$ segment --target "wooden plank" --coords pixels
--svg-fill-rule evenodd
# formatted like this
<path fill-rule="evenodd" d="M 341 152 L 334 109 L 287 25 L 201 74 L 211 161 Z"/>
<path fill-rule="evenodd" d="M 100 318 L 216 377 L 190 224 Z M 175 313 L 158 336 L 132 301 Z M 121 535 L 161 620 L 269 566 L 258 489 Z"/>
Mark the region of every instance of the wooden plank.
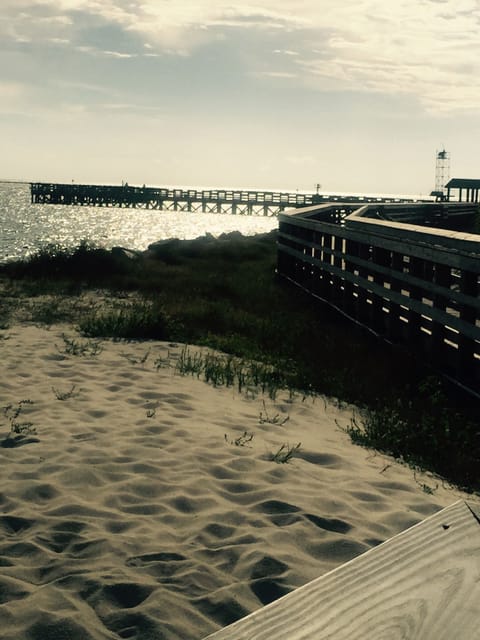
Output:
<path fill-rule="evenodd" d="M 466 502 L 459 501 L 382 544 L 233 624 L 208 636 L 208 640 L 451 640 L 480 640 L 480 520 Z"/>
<path fill-rule="evenodd" d="M 368 228 L 375 233 L 382 236 L 396 238 L 400 237 L 404 240 L 416 242 L 422 242 L 429 246 L 441 245 L 459 252 L 471 253 L 478 256 L 478 235 L 465 232 L 443 229 L 439 229 L 406 223 L 401 223 L 365 218 L 355 218 L 355 212 L 347 219 L 348 227 L 353 228 Z"/>

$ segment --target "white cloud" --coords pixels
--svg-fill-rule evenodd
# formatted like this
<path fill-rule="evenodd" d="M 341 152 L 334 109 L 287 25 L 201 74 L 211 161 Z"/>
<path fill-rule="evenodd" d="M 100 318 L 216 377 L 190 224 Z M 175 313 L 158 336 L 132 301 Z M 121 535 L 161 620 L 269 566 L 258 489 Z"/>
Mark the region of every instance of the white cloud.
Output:
<path fill-rule="evenodd" d="M 43 40 L 59 43 L 68 41 L 75 26 L 75 17 L 81 13 L 139 39 L 138 55 L 152 57 L 163 54 L 187 56 L 206 43 L 227 46 L 231 30 L 244 31 L 246 42 L 255 39 L 259 48 L 268 34 L 261 75 L 295 78 L 323 90 L 362 91 L 412 96 L 431 112 L 444 112 L 461 108 L 474 109 L 480 107 L 480 83 L 475 82 L 480 70 L 480 3 L 476 0 L 404 0 L 396 2 L 381 0 L 258 0 L 254 5 L 235 0 L 178 0 L 167 2 L 153 0 L 2 0 L 4 18 L 0 22 L 0 35 L 19 42 Z M 135 52 L 108 44 L 102 54 L 112 57 L 131 57 Z M 79 52 L 98 53 L 102 49 L 87 43 L 77 43 Z M 252 57 L 242 58 L 246 73 L 254 74 L 256 70 Z"/>
<path fill-rule="evenodd" d="M 274 53 L 289 56 L 298 56 L 299 54 L 299 52 L 298 51 L 294 51 L 287 49 L 276 49 L 275 48 Z"/>
<path fill-rule="evenodd" d="M 313 75 L 323 87 L 331 90 L 368 91 L 414 96 L 430 112 L 446 112 L 459 109 L 474 109 L 480 107 L 480 85 L 474 81 L 479 72 L 480 37 L 476 29 L 480 16 L 480 5 L 469 0 L 449 1 L 441 4 L 407 1 L 396 4 L 364 0 L 346 10 L 345 3 L 340 7 L 332 7 L 326 15 L 332 34 L 324 46 L 311 56 L 304 56 L 298 62 L 307 76 Z M 454 20 L 443 18 L 447 5 Z"/>
<path fill-rule="evenodd" d="M 297 75 L 293 73 L 285 71 L 275 71 L 260 71 L 252 72 L 250 75 L 257 77 L 271 78 L 284 79 L 292 79 L 297 77 Z"/>
<path fill-rule="evenodd" d="M 65 34 L 67 33 L 72 23 L 71 18 L 65 15 L 54 14 L 44 15 L 36 13 L 36 7 L 31 3 L 27 7 L 27 3 L 19 0 L 19 6 L 8 6 L 11 0 L 6 0 L 7 6 L 2 8 L 2 14 L 0 17 L 0 40 L 4 43 L 12 41 L 19 43 L 26 43 L 41 40 L 47 41 L 66 40 Z"/>
<path fill-rule="evenodd" d="M 117 58 L 128 58 L 137 57 L 135 56 L 137 55 L 128 53 L 115 51 L 107 50 L 100 51 L 103 55 L 112 57 Z"/>

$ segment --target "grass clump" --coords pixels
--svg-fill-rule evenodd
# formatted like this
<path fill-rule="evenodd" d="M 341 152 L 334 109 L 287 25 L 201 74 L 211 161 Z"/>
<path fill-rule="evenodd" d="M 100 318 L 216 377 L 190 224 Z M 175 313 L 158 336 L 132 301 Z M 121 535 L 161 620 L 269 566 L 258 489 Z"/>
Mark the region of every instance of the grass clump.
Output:
<path fill-rule="evenodd" d="M 300 449 L 301 444 L 300 442 L 295 445 L 291 446 L 287 444 L 282 444 L 280 448 L 276 452 L 271 454 L 271 460 L 279 464 L 283 464 L 288 463 L 298 450 Z"/>
<path fill-rule="evenodd" d="M 52 386 L 52 391 L 56 398 L 61 401 L 65 401 L 77 395 L 76 390 L 75 392 L 76 386 L 74 383 L 68 391 L 62 391 Z"/>
<path fill-rule="evenodd" d="M 113 337 L 119 339 L 157 339 L 161 340 L 170 338 L 174 331 L 172 321 L 160 305 L 152 302 L 144 301 L 106 312 L 98 311 L 84 318 L 79 321 L 79 329 L 85 335 L 91 337 Z"/>
<path fill-rule="evenodd" d="M 272 365 L 243 359 L 230 355 L 217 354 L 212 352 L 202 353 L 197 351 L 191 352 L 188 346 L 184 346 L 177 361 L 176 370 L 182 375 L 190 375 L 200 378 L 214 386 L 236 387 L 239 392 L 249 392 L 255 394 L 260 391 L 267 395 L 274 400 L 279 390 L 290 387 L 288 374 Z"/>
<path fill-rule="evenodd" d="M 3 415 L 8 420 L 9 426 L 9 433 L 0 442 L 0 447 L 5 448 L 13 448 L 34 442 L 38 442 L 36 436 L 36 429 L 34 425 L 30 420 L 26 420 L 22 414 L 28 405 L 34 405 L 33 401 L 29 399 L 25 399 L 16 403 L 16 405 L 11 403 L 3 407 Z"/>
<path fill-rule="evenodd" d="M 63 350 L 57 346 L 58 351 L 68 355 L 79 356 L 86 356 L 94 357 L 100 354 L 102 350 L 102 347 L 99 341 L 89 340 L 78 340 L 73 338 L 69 338 L 66 334 L 62 334 L 62 337 L 64 344 Z"/>
<path fill-rule="evenodd" d="M 233 439 L 229 439 L 228 435 L 224 433 L 224 437 L 226 442 L 239 447 L 249 447 L 254 437 L 254 433 L 249 433 L 245 430 L 242 435 L 237 437 Z"/>
<path fill-rule="evenodd" d="M 10 434 L 16 434 L 35 433 L 35 429 L 32 422 L 28 421 L 18 421 L 21 415 L 25 406 L 33 404 L 33 401 L 26 399 L 18 402 L 16 406 L 12 404 L 6 405 L 3 409 L 4 416 L 7 418 L 10 424 Z"/>
<path fill-rule="evenodd" d="M 447 406 L 447 400 L 439 380 L 429 377 L 419 386 L 417 395 L 409 398 L 401 397 L 388 405 L 364 408 L 359 418 L 353 418 L 347 430 L 354 443 L 370 447 L 404 460 L 411 465 L 435 471 L 459 485 L 472 488 L 479 486 L 480 443 L 480 428 L 477 422 L 457 409 Z"/>
<path fill-rule="evenodd" d="M 259 419 L 260 424 L 270 424 L 274 425 L 283 426 L 289 419 L 288 415 L 281 417 L 280 414 L 269 415 L 268 411 L 267 411 L 265 402 L 263 399 L 263 412 L 260 412 Z"/>

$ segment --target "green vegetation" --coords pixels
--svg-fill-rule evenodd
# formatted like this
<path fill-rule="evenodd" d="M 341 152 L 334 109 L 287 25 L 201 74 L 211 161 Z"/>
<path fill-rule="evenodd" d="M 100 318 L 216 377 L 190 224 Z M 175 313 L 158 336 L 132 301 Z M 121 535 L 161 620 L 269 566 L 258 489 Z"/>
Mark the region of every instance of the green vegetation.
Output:
<path fill-rule="evenodd" d="M 246 430 L 242 435 L 234 439 L 229 439 L 226 433 L 225 435 L 224 433 L 225 441 L 233 445 L 241 447 L 246 447 L 251 445 L 249 443 L 254 439 L 254 434 L 252 433 L 249 434 Z"/>
<path fill-rule="evenodd" d="M 61 335 L 64 343 L 63 351 L 57 347 L 60 351 L 68 355 L 79 356 L 94 357 L 100 353 L 102 349 L 100 342 L 91 340 L 83 341 L 77 340 L 70 338 L 64 334 Z"/>
<path fill-rule="evenodd" d="M 70 321 L 78 326 L 90 342 L 65 341 L 64 350 L 91 355 L 97 338 L 174 340 L 222 351 L 226 356 L 207 350 L 200 355 L 185 349 L 177 366 L 184 373 L 201 377 L 213 384 L 231 384 L 244 391 L 258 385 L 273 398 L 279 388 L 297 389 L 304 394 L 319 393 L 358 405 L 360 414 L 348 430 L 354 441 L 397 456 L 412 464 L 430 469 L 465 487 L 480 490 L 480 432 L 477 408 L 473 400 L 437 377 L 426 367 L 405 352 L 380 341 L 275 276 L 276 236 L 274 232 L 247 238 L 238 233 L 187 241 L 174 240 L 158 243 L 142 254 L 96 248 L 84 243 L 73 251 L 51 246 L 26 261 L 0 266 L 0 290 L 3 300 L 0 317 L 2 328 L 18 318 L 42 322 Z M 263 416 L 267 422 L 276 418 Z"/>
<path fill-rule="evenodd" d="M 10 430 L 11 434 L 34 433 L 33 423 L 29 421 L 25 421 L 21 422 L 18 420 L 23 410 L 23 406 L 33 404 L 32 400 L 26 399 L 18 402 L 16 406 L 9 404 L 3 407 L 3 413 L 10 423 Z"/>
<path fill-rule="evenodd" d="M 182 375 L 193 375 L 215 386 L 236 386 L 239 392 L 249 392 L 254 395 L 259 391 L 268 394 L 271 399 L 275 399 L 278 390 L 284 388 L 292 388 L 295 379 L 277 365 L 273 365 L 251 360 L 245 360 L 238 357 L 208 352 L 203 355 L 197 352 L 191 353 L 186 345 L 182 350 L 175 369 Z M 158 366 L 162 366 L 163 362 L 161 360 Z"/>
<path fill-rule="evenodd" d="M 74 383 L 68 391 L 63 391 L 59 390 L 52 386 L 52 391 L 57 399 L 61 401 L 64 401 L 73 397 L 77 394 L 75 390 L 76 386 Z"/>
<path fill-rule="evenodd" d="M 33 401 L 29 399 L 25 399 L 13 404 L 11 403 L 1 408 L 3 415 L 9 423 L 10 429 L 9 433 L 0 442 L 0 447 L 5 448 L 14 448 L 32 442 L 37 442 L 39 439 L 35 438 L 36 430 L 32 421 L 23 420 L 22 413 L 27 405 L 33 405 Z"/>
<path fill-rule="evenodd" d="M 79 328 L 85 336 L 110 336 L 120 339 L 166 339 L 173 333 L 174 327 L 162 307 L 157 303 L 148 301 L 134 302 L 135 303 L 123 308 L 110 310 L 109 312 L 96 312 L 79 320 Z"/>
<path fill-rule="evenodd" d="M 263 402 L 263 407 L 264 411 L 260 412 L 259 419 L 259 424 L 269 424 L 283 426 L 289 419 L 288 415 L 281 417 L 279 413 L 272 416 L 269 415 L 266 406 L 264 399 Z"/>
<path fill-rule="evenodd" d="M 271 460 L 279 464 L 284 464 L 289 462 L 290 460 L 300 448 L 301 444 L 300 442 L 295 445 L 291 446 L 287 444 L 282 444 L 281 446 L 275 453 L 271 454 Z"/>
<path fill-rule="evenodd" d="M 375 448 L 399 458 L 403 458 L 411 465 L 434 470 L 459 484 L 478 490 L 480 486 L 479 466 L 480 458 L 480 429 L 474 410 L 456 409 L 448 405 L 454 398 L 448 398 L 440 380 L 434 377 L 427 377 L 418 386 L 416 394 L 409 397 L 399 396 L 396 400 L 382 406 L 378 403 L 373 407 L 364 408 L 361 412 L 361 420 L 352 420 L 348 432 L 355 443 Z"/>

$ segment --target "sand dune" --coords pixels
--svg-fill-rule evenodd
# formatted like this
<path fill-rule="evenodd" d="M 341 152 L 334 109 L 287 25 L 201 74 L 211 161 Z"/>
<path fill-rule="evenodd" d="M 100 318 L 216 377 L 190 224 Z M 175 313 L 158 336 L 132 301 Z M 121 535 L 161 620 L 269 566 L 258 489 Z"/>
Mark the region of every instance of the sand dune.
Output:
<path fill-rule="evenodd" d="M 318 576 L 457 500 L 463 493 L 433 478 L 418 474 L 386 457 L 353 445 L 342 429 L 350 422 L 352 407 L 339 407 L 337 403 L 281 393 L 274 402 L 260 394 L 241 394 L 230 388 L 214 388 L 195 378 L 179 376 L 174 367 L 182 346 L 158 342 L 144 343 L 102 341 L 98 347 L 75 334 L 71 327 L 44 328 L 18 324 L 1 334 L 0 426 L 0 624 L 4 640 L 191 639 L 199 639 Z M 292 445 L 302 445 L 288 464 L 276 464 L 270 455 L 284 444 Z M 83 344 L 82 354 L 66 353 Z M 7 437 L 12 427 L 23 434 Z"/>

